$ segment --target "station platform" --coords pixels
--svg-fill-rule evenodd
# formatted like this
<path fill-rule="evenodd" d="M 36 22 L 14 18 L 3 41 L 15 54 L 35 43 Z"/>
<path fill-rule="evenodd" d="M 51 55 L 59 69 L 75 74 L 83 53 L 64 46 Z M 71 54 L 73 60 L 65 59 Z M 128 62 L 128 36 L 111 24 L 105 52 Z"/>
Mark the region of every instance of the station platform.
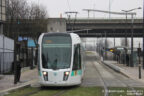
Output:
<path fill-rule="evenodd" d="M 104 60 L 100 62 L 102 62 L 102 63 L 110 67 L 116 71 L 121 73 L 126 76 L 135 80 L 137 80 L 143 82 L 144 82 L 144 68 L 143 70 L 141 66 L 141 79 L 139 79 L 139 67 L 129 67 L 124 64 L 120 64 L 116 61 L 108 60 Z"/>

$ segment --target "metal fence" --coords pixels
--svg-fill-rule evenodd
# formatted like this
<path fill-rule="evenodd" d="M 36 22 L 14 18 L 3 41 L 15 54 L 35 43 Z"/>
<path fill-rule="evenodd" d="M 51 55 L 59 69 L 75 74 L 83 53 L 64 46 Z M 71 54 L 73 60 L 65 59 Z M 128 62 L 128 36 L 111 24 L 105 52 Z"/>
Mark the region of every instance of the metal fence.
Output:
<path fill-rule="evenodd" d="M 3 35 L 0 35 L 0 74 L 8 73 L 12 71 L 12 63 L 14 59 L 14 41 L 11 39 Z"/>
<path fill-rule="evenodd" d="M 0 74 L 9 73 L 13 71 L 13 64 L 12 64 L 14 57 L 13 59 L 14 53 L 12 52 L 0 52 Z"/>

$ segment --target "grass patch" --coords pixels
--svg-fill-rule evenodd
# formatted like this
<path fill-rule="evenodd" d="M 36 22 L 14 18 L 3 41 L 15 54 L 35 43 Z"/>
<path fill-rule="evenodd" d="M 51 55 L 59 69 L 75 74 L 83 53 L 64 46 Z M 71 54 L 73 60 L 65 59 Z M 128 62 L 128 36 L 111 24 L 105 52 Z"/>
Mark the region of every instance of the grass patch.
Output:
<path fill-rule="evenodd" d="M 135 94 L 137 93 L 138 96 L 144 96 L 144 88 L 135 88 L 133 89 L 137 92 L 134 92 L 130 89 L 125 87 L 123 88 L 118 88 L 112 87 L 114 88 L 109 88 L 109 96 L 137 96 Z"/>
<path fill-rule="evenodd" d="M 9 92 L 11 93 L 8 94 L 4 96 L 23 96 L 25 94 L 38 90 L 38 88 L 24 87 L 26 88 L 23 88 Z"/>
<path fill-rule="evenodd" d="M 40 88 L 36 88 L 28 87 L 23 88 L 13 91 L 6 95 L 4 96 L 26 96 L 26 94 L 27 94 L 38 91 L 37 93 L 30 95 L 31 96 L 52 96 L 62 91 L 66 91 L 61 95 L 59 96 L 104 96 L 104 91 L 102 87 L 82 87 L 76 86 L 74 87 L 49 87 L 41 88 L 40 92 L 39 89 Z M 135 96 L 135 94 L 133 94 L 132 90 L 128 88 L 124 87 L 120 88 L 116 87 L 112 87 L 108 88 L 109 90 L 108 89 L 109 96 Z M 134 88 L 138 94 L 140 96 L 144 96 L 144 88 Z"/>
<path fill-rule="evenodd" d="M 22 89 L 15 90 L 4 96 L 27 96 L 25 95 L 35 92 L 37 92 L 31 95 L 27 95 L 30 96 L 51 96 L 55 94 L 61 90 L 57 90 L 48 88 L 34 88 L 30 87 L 26 87 L 24 88 L 20 88 Z M 39 92 L 39 90 L 40 90 L 40 91 Z"/>
<path fill-rule="evenodd" d="M 59 88 L 55 87 L 45 87 L 43 88 L 37 93 L 29 96 L 52 96 L 56 94 L 57 93 L 62 90 L 62 89 L 58 87 Z"/>
<path fill-rule="evenodd" d="M 100 87 L 63 87 L 65 88 L 61 87 L 57 87 L 51 88 L 53 87 L 46 87 L 48 88 L 43 88 L 38 92 L 34 94 L 30 95 L 31 96 L 52 96 L 56 94 L 61 91 L 66 91 L 65 93 L 60 96 L 104 96 L 102 90 L 104 89 Z M 27 94 L 32 92 L 38 90 L 38 88 L 34 88 L 28 87 L 26 88 L 24 88 L 16 90 L 11 92 L 7 95 L 5 96 L 26 96 L 23 94 Z"/>
<path fill-rule="evenodd" d="M 144 88 L 134 88 L 139 96 L 144 96 Z"/>
<path fill-rule="evenodd" d="M 108 90 L 109 96 L 129 96 L 127 94 L 127 90 L 128 90 L 130 89 L 125 87 L 121 88 L 111 87 L 113 88 L 108 88 Z M 132 94 L 132 96 L 133 96 L 133 95 Z"/>
<path fill-rule="evenodd" d="M 61 96 L 104 96 L 102 90 L 104 89 L 100 87 L 78 87 L 72 90 L 67 91 L 66 93 Z"/>
<path fill-rule="evenodd" d="M 32 96 L 52 96 L 58 92 L 57 90 L 43 90 L 35 94 L 31 95 Z"/>

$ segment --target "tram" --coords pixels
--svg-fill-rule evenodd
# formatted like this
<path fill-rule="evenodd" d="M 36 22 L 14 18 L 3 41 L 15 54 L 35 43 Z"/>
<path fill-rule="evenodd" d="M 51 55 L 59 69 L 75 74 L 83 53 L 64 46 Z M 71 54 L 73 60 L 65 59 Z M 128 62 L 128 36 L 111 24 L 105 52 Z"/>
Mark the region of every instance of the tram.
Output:
<path fill-rule="evenodd" d="M 84 73 L 84 66 L 82 58 L 81 42 L 80 38 L 77 34 L 71 33 L 61 33 L 57 32 L 59 33 L 42 33 L 39 38 L 38 43 L 39 47 L 38 48 L 38 72 L 39 82 L 41 86 L 68 86 L 77 85 L 81 84 Z"/>

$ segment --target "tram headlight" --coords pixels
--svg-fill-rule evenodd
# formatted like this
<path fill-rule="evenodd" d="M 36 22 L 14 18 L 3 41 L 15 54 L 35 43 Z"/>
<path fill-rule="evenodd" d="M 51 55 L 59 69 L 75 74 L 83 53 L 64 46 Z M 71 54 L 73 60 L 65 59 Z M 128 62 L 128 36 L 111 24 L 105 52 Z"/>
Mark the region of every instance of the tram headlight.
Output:
<path fill-rule="evenodd" d="M 68 71 L 64 72 L 64 75 L 63 80 L 66 81 L 67 80 L 70 73 L 71 72 Z"/>
<path fill-rule="evenodd" d="M 46 76 L 47 74 L 47 72 L 43 71 L 43 75 Z"/>
<path fill-rule="evenodd" d="M 48 81 L 48 72 L 43 71 L 42 74 L 43 72 L 43 77 L 45 81 Z"/>
<path fill-rule="evenodd" d="M 68 71 L 64 73 L 66 74 L 64 75 L 69 75 L 69 71 Z"/>

